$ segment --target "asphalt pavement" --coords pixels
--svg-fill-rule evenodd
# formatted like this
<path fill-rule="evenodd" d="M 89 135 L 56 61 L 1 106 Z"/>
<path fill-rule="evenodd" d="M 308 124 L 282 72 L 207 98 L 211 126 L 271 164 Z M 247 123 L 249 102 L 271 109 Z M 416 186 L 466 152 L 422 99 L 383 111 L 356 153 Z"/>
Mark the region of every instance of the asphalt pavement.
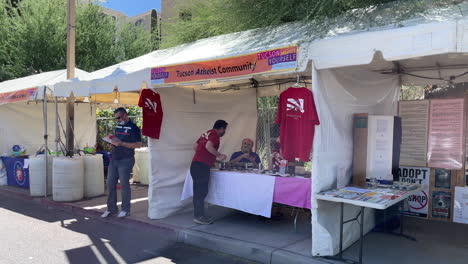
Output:
<path fill-rule="evenodd" d="M 220 254 L 176 242 L 176 234 L 172 231 L 142 226 L 128 226 L 74 215 L 68 212 L 46 207 L 31 201 L 7 196 L 0 193 L 0 264 L 20 263 L 45 263 L 49 264 L 62 263 L 80 264 L 105 263 L 140 263 L 173 264 L 239 264 L 252 263 L 232 256 Z"/>

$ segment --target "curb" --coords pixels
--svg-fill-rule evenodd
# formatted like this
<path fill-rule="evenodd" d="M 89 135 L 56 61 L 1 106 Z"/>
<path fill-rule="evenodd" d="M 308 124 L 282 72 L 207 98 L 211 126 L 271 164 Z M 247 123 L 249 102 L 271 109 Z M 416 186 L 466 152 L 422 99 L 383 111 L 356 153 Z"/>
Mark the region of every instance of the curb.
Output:
<path fill-rule="evenodd" d="M 143 227 L 169 231 L 173 232 L 178 242 L 214 251 L 231 255 L 255 262 L 271 264 L 328 264 L 331 263 L 322 259 L 305 256 L 292 252 L 281 249 L 222 236 L 207 233 L 158 222 L 143 221 L 130 216 L 124 219 L 111 218 L 103 219 L 100 217 L 101 213 L 97 211 L 85 209 L 70 203 L 55 202 L 49 198 L 41 197 L 32 197 L 27 193 L 22 191 L 9 188 L 2 188 L 0 185 L 0 195 L 13 196 L 20 199 L 34 202 L 47 207 L 65 211 L 78 216 L 93 218 L 98 221 L 115 224 L 127 227 Z"/>
<path fill-rule="evenodd" d="M 291 264 L 330 264 L 330 262 L 325 261 L 322 259 L 305 256 L 285 250 L 249 242 L 231 238 L 207 233 L 189 229 L 184 229 L 179 232 L 177 239 L 180 242 L 198 247 L 202 247 L 216 252 L 220 252 L 239 257 L 249 260 L 261 263 L 276 264 L 282 264 L 286 263 Z"/>

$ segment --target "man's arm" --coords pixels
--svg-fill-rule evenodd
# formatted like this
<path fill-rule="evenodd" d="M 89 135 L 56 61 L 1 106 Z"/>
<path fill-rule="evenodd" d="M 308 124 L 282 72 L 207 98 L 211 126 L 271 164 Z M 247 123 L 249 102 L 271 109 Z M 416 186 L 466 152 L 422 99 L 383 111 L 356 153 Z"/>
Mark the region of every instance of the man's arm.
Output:
<path fill-rule="evenodd" d="M 131 142 L 133 143 L 127 142 L 117 141 L 113 141 L 113 145 L 116 146 L 120 146 L 131 149 L 141 148 L 142 146 L 142 142 Z"/>
<path fill-rule="evenodd" d="M 236 158 L 231 160 L 231 162 L 235 164 L 240 162 L 241 160 L 245 158 L 248 159 L 249 157 L 249 153 L 245 153 L 241 155 L 240 155 Z"/>
<path fill-rule="evenodd" d="M 215 149 L 213 142 L 209 141 L 208 141 L 205 146 L 208 152 L 209 152 L 213 155 L 217 157 L 218 159 L 222 161 L 226 159 L 227 158 L 226 155 L 222 154 Z"/>

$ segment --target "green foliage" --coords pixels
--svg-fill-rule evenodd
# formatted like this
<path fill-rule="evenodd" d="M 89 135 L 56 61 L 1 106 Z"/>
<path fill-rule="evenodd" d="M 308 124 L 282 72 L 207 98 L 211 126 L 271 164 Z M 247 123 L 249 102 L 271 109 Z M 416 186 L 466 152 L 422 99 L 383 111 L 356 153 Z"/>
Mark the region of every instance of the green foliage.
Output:
<path fill-rule="evenodd" d="M 449 10 L 453 13 L 463 12 L 454 6 L 462 2 L 461 0 L 201 0 L 193 0 L 184 5 L 177 5 L 180 17 L 176 17 L 164 24 L 167 37 L 163 41 L 163 47 L 169 47 L 213 36 L 257 28 L 263 28 L 271 26 L 277 26 L 288 22 L 305 21 L 309 23 L 312 37 L 321 37 L 341 31 L 364 30 L 369 28 L 390 25 L 400 26 L 402 21 L 414 19 L 423 19 L 430 17 L 435 20 L 445 17 L 442 13 Z"/>
<path fill-rule="evenodd" d="M 9 22 L 9 18 L 7 10 L 10 6 L 8 0 L 0 0 L 0 82 L 14 77 L 21 74 L 23 67 L 23 63 L 19 57 L 13 55 L 17 53 L 17 46 L 12 42 L 12 38 L 10 37 L 14 32 Z"/>
<path fill-rule="evenodd" d="M 86 4 L 77 9 L 76 20 L 76 62 L 78 68 L 88 71 L 94 71 L 102 68 L 106 66 L 112 65 L 118 62 L 117 56 L 118 52 L 118 48 L 114 41 L 117 28 L 116 22 L 109 17 L 102 14 L 98 5 Z"/>
<path fill-rule="evenodd" d="M 257 99 L 257 104 L 259 109 L 272 109 L 272 108 L 276 109 L 278 105 L 279 100 L 279 96 L 270 96 L 268 97 L 261 97 Z"/>
<path fill-rule="evenodd" d="M 123 61 L 127 60 L 143 55 L 152 51 L 154 45 L 153 42 L 153 33 L 149 33 L 145 31 L 143 27 L 139 26 L 135 26 L 134 24 L 129 23 L 122 26 L 120 33 L 120 37 L 117 43 L 120 53 L 119 60 Z"/>
<path fill-rule="evenodd" d="M 425 89 L 425 87 L 423 86 L 402 86 L 401 89 L 400 100 L 415 100 L 424 99 Z"/>
<path fill-rule="evenodd" d="M 256 28 L 279 25 L 284 23 L 303 20 L 314 20 L 329 17 L 333 17 L 352 9 L 367 7 L 372 5 L 390 2 L 395 0 L 294 0 L 290 1 L 280 0 L 210 0 L 198 1 L 192 0 L 179 9 L 187 13 L 192 13 L 190 19 L 181 19 L 177 17 L 167 23 L 167 27 L 168 35 L 163 44 L 166 47 L 189 42 L 199 39 L 213 36 Z"/>
<path fill-rule="evenodd" d="M 18 9 L 13 12 L 10 21 L 12 29 L 11 40 L 14 45 L 18 47 L 18 53 L 14 55 L 20 57 L 29 74 L 41 71 L 48 71 L 61 69 L 65 68 L 66 48 L 66 8 L 65 1 L 59 0 L 24 0 L 19 3 Z"/>
<path fill-rule="evenodd" d="M 11 6 L 10 0 L 0 0 L 0 81 L 24 76 L 40 72 L 62 69 L 66 68 L 66 50 L 67 28 L 66 13 L 67 8 L 65 0 L 21 0 L 16 7 Z M 146 32 L 142 28 L 122 23 L 122 25 L 102 13 L 99 6 L 94 4 L 79 4 L 76 13 L 76 67 L 86 71 L 94 71 L 147 53 L 159 47 L 159 37 L 154 37 L 158 32 Z"/>

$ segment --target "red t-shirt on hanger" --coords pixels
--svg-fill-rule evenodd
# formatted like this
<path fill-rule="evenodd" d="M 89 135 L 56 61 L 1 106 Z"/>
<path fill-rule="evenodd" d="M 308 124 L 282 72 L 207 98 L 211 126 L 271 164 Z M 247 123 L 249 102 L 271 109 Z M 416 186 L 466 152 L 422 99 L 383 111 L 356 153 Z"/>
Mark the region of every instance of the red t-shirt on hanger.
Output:
<path fill-rule="evenodd" d="M 160 134 L 163 117 L 163 111 L 161 103 L 160 95 L 150 89 L 143 89 L 141 92 L 138 105 L 143 108 L 143 123 L 142 134 L 151 138 L 158 139 L 160 138 Z"/>
<path fill-rule="evenodd" d="M 280 125 L 280 136 L 281 148 L 283 157 L 289 161 L 294 161 L 296 157 L 305 162 L 310 160 L 310 154 L 312 147 L 315 130 L 315 126 L 320 124 L 316 109 L 312 92 L 308 89 L 304 87 L 298 88 L 292 88 L 292 87 L 281 93 L 277 112 L 276 123 Z"/>

